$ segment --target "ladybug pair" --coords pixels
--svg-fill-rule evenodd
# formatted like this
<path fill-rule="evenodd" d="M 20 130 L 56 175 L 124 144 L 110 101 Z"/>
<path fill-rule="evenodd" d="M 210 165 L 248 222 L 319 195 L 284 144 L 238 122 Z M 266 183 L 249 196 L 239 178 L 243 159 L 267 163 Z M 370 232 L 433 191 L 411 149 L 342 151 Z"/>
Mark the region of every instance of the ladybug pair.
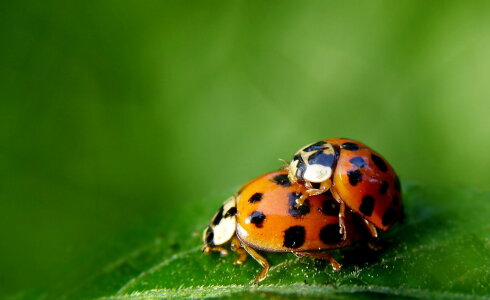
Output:
<path fill-rule="evenodd" d="M 226 256 L 227 250 L 221 246 L 230 242 L 232 250 L 241 255 L 233 262 L 238 265 L 244 262 L 249 253 L 263 268 L 254 281 L 259 282 L 266 278 L 269 267 L 268 261 L 255 250 L 260 250 L 268 252 L 291 252 L 298 256 L 307 256 L 329 260 L 334 270 L 339 271 L 341 266 L 326 250 L 336 249 L 352 245 L 360 241 L 378 237 L 378 230 L 385 231 L 402 216 L 402 209 L 400 182 L 392 167 L 379 154 L 360 142 L 341 138 L 333 138 L 305 146 L 294 155 L 292 161 L 282 170 L 265 174 L 248 182 L 233 196 L 228 199 L 214 216 L 203 234 L 203 253 L 217 251 Z"/>

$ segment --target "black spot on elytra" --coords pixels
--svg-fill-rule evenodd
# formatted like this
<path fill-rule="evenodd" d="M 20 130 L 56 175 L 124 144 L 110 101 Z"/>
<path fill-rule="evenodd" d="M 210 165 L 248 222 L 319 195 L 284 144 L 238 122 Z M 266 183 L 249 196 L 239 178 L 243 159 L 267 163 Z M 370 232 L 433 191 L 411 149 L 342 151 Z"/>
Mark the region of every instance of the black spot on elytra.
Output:
<path fill-rule="evenodd" d="M 356 157 L 355 157 L 351 159 L 350 158 L 350 162 L 354 165 L 359 168 L 364 167 L 366 164 L 365 160 L 362 157 L 358 156 Z"/>
<path fill-rule="evenodd" d="M 226 218 L 230 217 L 235 216 L 237 212 L 237 208 L 236 207 L 232 207 L 224 214 L 224 218 Z"/>
<path fill-rule="evenodd" d="M 398 176 L 395 177 L 394 185 L 395 189 L 397 192 L 401 192 L 401 188 L 400 181 Z"/>
<path fill-rule="evenodd" d="M 214 234 L 214 233 L 211 227 L 208 226 L 206 230 L 205 236 L 205 240 L 206 244 L 211 245 L 213 244 Z"/>
<path fill-rule="evenodd" d="M 333 167 L 335 160 L 335 156 L 332 154 L 327 154 L 324 152 L 320 150 L 313 154 L 308 158 L 308 162 L 310 165 L 317 164 L 322 165 L 328 167 Z"/>
<path fill-rule="evenodd" d="M 393 208 L 389 207 L 385 212 L 382 218 L 382 225 L 385 226 L 392 224 L 395 219 L 396 215 L 396 214 Z"/>
<path fill-rule="evenodd" d="M 380 187 L 379 193 L 382 195 L 384 195 L 387 191 L 389 187 L 389 185 L 387 181 L 383 181 Z"/>
<path fill-rule="evenodd" d="M 337 216 L 339 215 L 340 207 L 336 200 L 335 200 L 331 198 L 329 199 L 327 199 L 322 202 L 322 207 L 318 209 L 320 212 L 326 215 L 331 216 Z"/>
<path fill-rule="evenodd" d="M 291 184 L 291 182 L 290 182 L 287 174 L 281 174 L 283 175 L 278 175 L 273 178 L 274 183 L 285 187 L 289 187 Z"/>
<path fill-rule="evenodd" d="M 349 179 L 349 183 L 353 186 L 357 185 L 358 183 L 362 181 L 362 174 L 360 170 L 358 169 L 354 170 L 352 170 L 347 172 L 348 177 Z"/>
<path fill-rule="evenodd" d="M 339 224 L 329 224 L 322 228 L 320 232 L 320 238 L 323 242 L 327 244 L 331 244 L 338 243 L 342 241 L 342 235 L 340 232 L 340 228 Z"/>
<path fill-rule="evenodd" d="M 219 224 L 223 216 L 223 206 L 221 206 L 218 212 L 212 221 L 212 224 L 216 226 L 217 225 Z"/>
<path fill-rule="evenodd" d="M 293 226 L 284 231 L 284 244 L 283 242 L 284 247 L 291 248 L 295 249 L 300 247 L 304 244 L 305 240 L 305 230 L 303 226 Z"/>
<path fill-rule="evenodd" d="M 256 193 L 252 195 L 248 200 L 249 203 L 254 203 L 260 201 L 261 201 L 263 194 L 261 193 Z"/>
<path fill-rule="evenodd" d="M 266 218 L 266 217 L 263 213 L 258 211 L 254 211 L 249 217 L 250 223 L 253 223 L 257 228 L 261 228 L 263 227 L 263 223 Z"/>
<path fill-rule="evenodd" d="M 380 170 L 383 172 L 386 172 L 387 170 L 387 166 L 384 160 L 380 157 L 374 154 L 371 154 L 371 158 L 374 163 L 378 168 Z"/>
<path fill-rule="evenodd" d="M 301 151 L 308 152 L 314 151 L 318 150 L 322 150 L 323 149 L 323 145 L 326 144 L 325 142 L 321 141 L 306 147 Z"/>
<path fill-rule="evenodd" d="M 348 150 L 351 151 L 355 151 L 359 150 L 359 145 L 356 144 L 351 142 L 347 142 L 341 145 L 342 149 Z"/>
<path fill-rule="evenodd" d="M 293 192 L 289 194 L 289 208 L 288 213 L 292 216 L 298 218 L 303 216 L 309 213 L 310 211 L 310 203 L 308 199 L 305 200 L 302 205 L 297 208 L 296 207 L 297 199 L 301 198 L 301 193 L 297 193 Z"/>
<path fill-rule="evenodd" d="M 362 199 L 362 201 L 359 209 L 361 213 L 362 213 L 367 216 L 371 216 L 374 208 L 375 199 L 371 196 L 369 195 L 365 195 Z"/>
<path fill-rule="evenodd" d="M 401 204 L 400 202 L 400 198 L 396 196 L 395 195 L 392 199 L 392 204 L 396 206 L 400 205 Z"/>

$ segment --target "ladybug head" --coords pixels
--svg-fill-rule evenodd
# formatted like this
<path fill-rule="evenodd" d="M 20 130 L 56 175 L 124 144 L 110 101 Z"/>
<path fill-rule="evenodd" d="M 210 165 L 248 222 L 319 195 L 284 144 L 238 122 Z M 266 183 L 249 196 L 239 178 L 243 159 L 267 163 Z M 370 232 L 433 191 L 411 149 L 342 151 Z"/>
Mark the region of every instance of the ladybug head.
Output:
<path fill-rule="evenodd" d="M 288 176 L 289 180 L 293 183 L 295 183 L 298 181 L 302 181 L 304 180 L 303 175 L 305 171 L 306 167 L 306 164 L 305 164 L 303 159 L 300 154 L 296 154 L 289 165 L 288 170 Z"/>
<path fill-rule="evenodd" d="M 228 198 L 213 217 L 209 225 L 205 229 L 202 236 L 203 246 L 204 244 L 203 250 L 215 246 L 221 245 L 227 242 L 235 235 L 236 225 L 236 217 L 237 212 L 236 205 L 236 201 L 234 195 L 233 197 Z"/>
<path fill-rule="evenodd" d="M 294 155 L 289 167 L 289 171 L 288 176 L 291 182 L 302 181 L 308 181 L 314 183 L 320 183 L 330 179 L 334 165 L 336 161 L 335 157 L 335 152 L 331 144 L 322 141 L 317 143 L 311 144 L 301 149 Z"/>

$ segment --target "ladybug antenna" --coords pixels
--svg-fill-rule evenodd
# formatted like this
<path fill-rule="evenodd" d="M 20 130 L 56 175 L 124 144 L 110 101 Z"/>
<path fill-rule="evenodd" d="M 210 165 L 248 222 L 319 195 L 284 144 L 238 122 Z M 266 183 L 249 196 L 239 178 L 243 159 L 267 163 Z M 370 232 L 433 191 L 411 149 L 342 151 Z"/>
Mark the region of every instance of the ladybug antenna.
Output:
<path fill-rule="evenodd" d="M 289 163 L 285 160 L 281 158 L 277 159 L 283 163 L 283 164 L 281 169 L 286 170 L 290 169 L 289 168 Z"/>

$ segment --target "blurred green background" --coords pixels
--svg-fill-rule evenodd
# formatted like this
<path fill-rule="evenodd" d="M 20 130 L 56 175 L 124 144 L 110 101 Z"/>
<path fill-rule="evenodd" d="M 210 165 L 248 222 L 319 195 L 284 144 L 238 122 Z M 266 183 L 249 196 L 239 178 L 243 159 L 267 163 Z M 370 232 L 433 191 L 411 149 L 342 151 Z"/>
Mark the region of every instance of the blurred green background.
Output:
<path fill-rule="evenodd" d="M 325 138 L 343 136 L 361 140 L 383 154 L 391 162 L 404 182 L 488 188 L 490 135 L 490 2 L 449 1 L 437 4 L 424 1 L 371 1 L 367 2 L 305 1 L 123 1 L 42 1 L 0 1 L 0 296 L 32 289 L 51 289 L 74 286 L 99 268 L 108 257 L 118 257 L 151 236 L 170 234 L 177 224 L 196 223 L 185 219 L 189 211 L 219 206 L 224 196 L 231 193 L 245 181 L 281 165 L 277 158 L 289 159 L 300 146 Z M 202 227 L 212 215 L 205 215 L 197 223 Z"/>

